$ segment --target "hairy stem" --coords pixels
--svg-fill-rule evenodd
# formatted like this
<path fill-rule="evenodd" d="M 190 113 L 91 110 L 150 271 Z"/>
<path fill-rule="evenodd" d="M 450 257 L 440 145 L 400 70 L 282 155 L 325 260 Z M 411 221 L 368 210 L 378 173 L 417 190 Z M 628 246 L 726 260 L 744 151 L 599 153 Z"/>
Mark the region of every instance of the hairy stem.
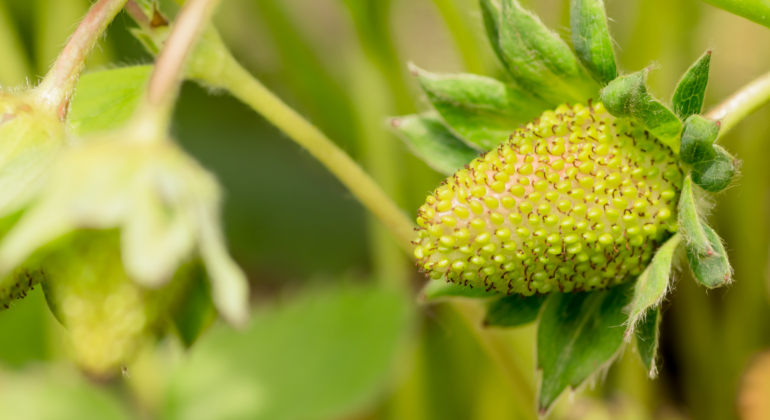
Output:
<path fill-rule="evenodd" d="M 62 121 L 66 118 L 69 103 L 77 83 L 78 78 L 84 67 L 87 57 L 112 20 L 123 7 L 127 0 L 99 0 L 92 6 L 66 44 L 53 66 L 37 89 L 37 94 L 42 101 L 56 110 Z"/>
<path fill-rule="evenodd" d="M 770 71 L 753 81 L 710 110 L 706 115 L 709 118 L 721 120 L 720 136 L 724 135 L 735 125 L 770 101 Z"/>

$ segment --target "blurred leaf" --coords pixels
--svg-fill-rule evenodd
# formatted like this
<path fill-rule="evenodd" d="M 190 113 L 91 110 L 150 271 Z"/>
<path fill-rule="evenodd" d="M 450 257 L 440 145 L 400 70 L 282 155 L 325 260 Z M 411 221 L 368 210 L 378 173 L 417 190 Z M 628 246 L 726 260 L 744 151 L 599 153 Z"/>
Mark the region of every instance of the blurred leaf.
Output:
<path fill-rule="evenodd" d="M 661 319 L 661 308 L 658 306 L 653 308 L 649 308 L 644 318 L 639 324 L 635 332 L 637 349 L 643 364 L 645 367 L 648 377 L 653 378 L 657 375 L 657 367 L 655 361 L 659 345 L 659 327 Z"/>
<path fill-rule="evenodd" d="M 597 373 L 608 366 L 623 342 L 623 330 L 620 326 L 626 319 L 622 309 L 630 302 L 632 282 L 627 282 L 601 292 L 555 293 L 550 295 L 541 316 L 537 333 L 537 364 L 542 373 L 542 381 L 538 401 L 538 409 L 541 414 L 545 414 L 563 391 L 569 387 L 575 389 L 593 374 Z"/>
<path fill-rule="evenodd" d="M 741 420 L 765 420 L 770 418 L 770 399 L 767 398 L 770 393 L 770 352 L 765 351 L 755 356 L 746 370 L 741 381 L 738 397 L 737 407 Z"/>
<path fill-rule="evenodd" d="M 8 87 L 23 85 L 27 77 L 31 75 L 29 61 L 21 43 L 16 26 L 6 8 L 4 2 L 0 2 L 0 64 L 0 85 Z"/>
<path fill-rule="evenodd" d="M 420 293 L 420 299 L 425 302 L 431 302 L 438 301 L 444 298 L 458 297 L 467 298 L 483 298 L 499 296 L 501 295 L 494 291 L 487 291 L 483 288 L 478 287 L 474 288 L 470 286 L 465 286 L 441 280 L 429 280 L 425 285 Z"/>
<path fill-rule="evenodd" d="M 572 31 L 572 38 L 577 57 L 593 78 L 598 83 L 603 86 L 618 77 L 618 73 L 605 13 L 604 0 L 570 0 L 570 20 Z"/>
<path fill-rule="evenodd" d="M 691 115 L 685 122 L 681 138 L 680 153 L 680 159 L 684 162 L 690 164 L 713 159 L 716 154 L 713 145 L 717 137 L 719 130 L 719 122 L 702 117 L 698 115 Z"/>
<path fill-rule="evenodd" d="M 12 343 L 12 345 L 0 345 L 0 360 L 4 366 L 20 367 L 31 362 L 38 362 L 46 359 L 48 351 L 47 309 L 44 296 L 40 287 L 35 287 L 24 299 L 15 301 L 9 310 L 0 310 L 0 335 L 5 343 Z"/>
<path fill-rule="evenodd" d="M 651 262 L 645 270 L 639 277 L 635 284 L 633 296 L 628 312 L 628 319 L 626 322 L 625 340 L 629 341 L 635 328 L 649 311 L 647 309 L 659 306 L 668 289 L 671 268 L 673 256 L 681 240 L 681 236 L 676 234 L 660 247 L 655 254 Z"/>
<path fill-rule="evenodd" d="M 80 136 L 95 132 L 114 129 L 123 125 L 131 116 L 143 94 L 145 86 L 153 67 L 146 65 L 121 68 L 97 72 L 89 73 L 80 78 L 68 117 L 68 122 L 74 133 Z"/>
<path fill-rule="evenodd" d="M 708 82 L 711 53 L 709 49 L 690 67 L 679 82 L 673 95 L 672 102 L 672 107 L 675 114 L 682 120 L 686 120 L 690 115 L 699 114 L 702 110 L 706 89 Z"/>
<path fill-rule="evenodd" d="M 721 287 L 730 283 L 732 279 L 732 269 L 728 260 L 727 254 L 722 244 L 721 238 L 717 234 L 712 228 L 702 223 L 702 228 L 710 244 L 714 251 L 712 253 L 700 254 L 690 247 L 687 247 L 687 254 L 690 265 L 695 278 L 699 283 L 709 288 Z"/>
<path fill-rule="evenodd" d="M 663 143 L 667 145 L 677 153 L 679 152 L 679 135 L 683 124 L 676 115 L 664 105 L 652 97 L 647 91 L 646 82 L 649 68 L 641 71 L 617 78 L 606 86 L 601 93 L 601 98 L 607 110 L 616 117 L 631 117 L 635 118 L 645 125 L 646 129 Z"/>
<path fill-rule="evenodd" d="M 396 292 L 370 286 L 362 289 L 319 292 L 295 299 L 283 306 L 257 314 L 247 331 L 239 332 L 224 328 L 212 332 L 201 339 L 191 351 L 189 358 L 172 380 L 163 418 L 192 420 L 245 419 L 326 419 L 347 418 L 368 406 L 383 389 L 411 323 L 412 311 L 405 297 Z"/>
<path fill-rule="evenodd" d="M 62 420 L 85 419 L 114 420 L 127 420 L 131 418 L 124 407 L 103 388 L 99 388 L 84 382 L 75 375 L 60 375 L 46 377 L 30 372 L 25 375 L 15 375 L 2 379 L 0 387 L 0 419 L 17 420 Z"/>
<path fill-rule="evenodd" d="M 508 139 L 519 126 L 540 115 L 549 106 L 520 89 L 491 78 L 469 74 L 438 74 L 427 72 L 412 65 L 411 71 L 417 74 L 418 81 L 437 111 L 449 125 L 467 140 L 485 150 L 489 150 Z"/>
<path fill-rule="evenodd" d="M 469 146 L 448 130 L 437 116 L 428 114 L 398 117 L 391 121 L 392 129 L 408 146 L 415 154 L 434 169 L 446 175 L 450 175 L 470 162 L 478 156 L 479 152 Z"/>
<path fill-rule="evenodd" d="M 718 145 L 714 145 L 713 149 L 715 153 L 712 159 L 698 162 L 693 165 L 691 175 L 694 182 L 706 191 L 713 192 L 718 192 L 724 190 L 731 182 L 735 173 L 735 166 L 734 159 L 728 152 Z"/>
<path fill-rule="evenodd" d="M 175 276 L 189 276 L 185 289 L 180 291 L 176 299 L 179 303 L 172 313 L 172 321 L 183 344 L 188 348 L 192 346 L 199 337 L 215 320 L 218 315 L 212 299 L 211 292 L 204 265 L 197 261 L 180 268 Z"/>
<path fill-rule="evenodd" d="M 488 39 L 494 51 L 501 63 L 505 64 L 505 58 L 501 48 L 499 39 L 500 35 L 501 13 L 499 1 L 495 0 L 480 0 L 481 10 L 484 24 Z"/>
<path fill-rule="evenodd" d="M 695 199 L 691 177 L 687 176 L 683 183 L 678 207 L 679 217 L 679 225 L 681 233 L 686 241 L 688 253 L 696 253 L 702 255 L 713 254 L 714 251 L 707 237 L 697 211 L 697 207 Z"/>
<path fill-rule="evenodd" d="M 567 45 L 558 35 L 551 31 L 533 14 L 524 10 L 517 0 L 502 0 L 500 35 L 500 45 L 508 70 L 519 85 L 554 105 L 569 101 L 573 102 L 586 103 L 588 99 L 598 97 L 598 87 L 583 69 Z"/>
<path fill-rule="evenodd" d="M 770 3 L 766 0 L 702 0 L 705 2 L 734 14 L 741 16 L 747 19 L 764 26 L 770 27 Z"/>
<path fill-rule="evenodd" d="M 484 326 L 499 327 L 513 327 L 525 325 L 536 320 L 541 307 L 545 301 L 546 295 L 539 296 L 535 295 L 523 298 L 518 295 L 504 297 L 493 301 L 488 305 L 487 312 L 484 321 Z"/>

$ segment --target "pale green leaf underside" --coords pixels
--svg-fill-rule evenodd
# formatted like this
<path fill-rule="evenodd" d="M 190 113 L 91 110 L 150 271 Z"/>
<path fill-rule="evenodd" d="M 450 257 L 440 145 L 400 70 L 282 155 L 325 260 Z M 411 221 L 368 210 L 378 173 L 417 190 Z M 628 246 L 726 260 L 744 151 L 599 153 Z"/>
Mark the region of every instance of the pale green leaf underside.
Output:
<path fill-rule="evenodd" d="M 519 88 L 504 83 L 492 78 L 470 74 L 434 74 L 412 66 L 412 71 L 417 74 L 418 81 L 436 110 L 447 124 L 465 139 L 483 150 L 489 150 L 509 139 L 514 130 L 538 116 L 546 109 L 548 105 Z"/>
<path fill-rule="evenodd" d="M 635 334 L 638 353 L 646 370 L 648 377 L 653 378 L 657 375 L 657 367 L 655 362 L 659 345 L 659 327 L 661 319 L 661 309 L 659 306 L 647 309 L 647 313 L 637 327 Z"/>
<path fill-rule="evenodd" d="M 76 135 L 81 136 L 95 132 L 111 130 L 120 127 L 129 119 L 144 93 L 144 89 L 153 67 L 148 65 L 128 67 L 89 73 L 80 78 L 68 117 L 68 124 Z"/>
<path fill-rule="evenodd" d="M 456 297 L 467 298 L 483 298 L 498 297 L 501 295 L 494 291 L 487 291 L 483 288 L 466 286 L 440 280 L 429 280 L 423 288 L 420 294 L 421 301 L 430 302 L 439 301 L 443 299 Z"/>
<path fill-rule="evenodd" d="M 523 298 L 518 295 L 513 296 L 507 296 L 493 301 L 489 303 L 484 321 L 484 326 L 503 327 L 513 327 L 525 325 L 535 321 L 539 313 L 541 307 L 545 301 L 546 296 L 541 296 L 535 295 Z"/>
<path fill-rule="evenodd" d="M 574 389 L 581 385 L 585 380 L 608 364 L 617 352 L 623 341 L 623 323 L 627 317 L 623 311 L 630 301 L 632 282 L 628 282 L 601 292 L 555 293 L 550 295 L 542 312 L 537 333 L 537 366 L 542 372 L 542 381 L 538 401 L 538 410 L 544 414 L 568 387 Z"/>
<path fill-rule="evenodd" d="M 405 142 L 412 152 L 434 169 L 446 175 L 450 175 L 470 162 L 479 155 L 479 151 L 469 146 L 447 129 L 438 116 L 431 114 L 423 114 L 395 118 L 391 120 L 391 126 L 394 132 Z"/>
<path fill-rule="evenodd" d="M 206 335 L 191 349 L 187 359 L 172 378 L 164 409 L 164 420 L 189 419 L 226 420 L 233 419 L 273 420 L 349 418 L 375 401 L 390 378 L 396 358 L 407 335 L 413 312 L 404 294 L 373 287 L 358 290 L 318 291 L 276 308 L 264 309 L 253 318 L 249 327 L 244 332 L 221 328 Z"/>
<path fill-rule="evenodd" d="M 626 341 L 630 341 L 634 330 L 648 311 L 649 308 L 657 307 L 660 303 L 665 295 L 669 287 L 670 272 L 674 253 L 681 240 L 681 236 L 677 234 L 672 237 L 658 249 L 651 262 L 635 283 L 633 297 L 628 310 L 628 317 L 625 335 Z"/>
<path fill-rule="evenodd" d="M 571 0 L 570 17 L 573 44 L 578 58 L 594 79 L 603 86 L 615 79 L 618 75 L 611 39 L 609 33 L 603 0 Z"/>
<path fill-rule="evenodd" d="M 681 120 L 685 120 L 692 115 L 701 113 L 705 97 L 705 93 L 708 82 L 711 54 L 710 50 L 704 53 L 687 71 L 679 82 L 672 97 L 672 107 L 674 112 Z"/>
<path fill-rule="evenodd" d="M 508 70 L 517 84 L 547 101 L 553 106 L 567 101 L 585 103 L 588 99 L 598 97 L 598 86 L 580 65 L 568 46 L 556 34 L 551 31 L 533 14 L 523 9 L 517 0 L 503 0 L 502 4 L 499 43 Z"/>

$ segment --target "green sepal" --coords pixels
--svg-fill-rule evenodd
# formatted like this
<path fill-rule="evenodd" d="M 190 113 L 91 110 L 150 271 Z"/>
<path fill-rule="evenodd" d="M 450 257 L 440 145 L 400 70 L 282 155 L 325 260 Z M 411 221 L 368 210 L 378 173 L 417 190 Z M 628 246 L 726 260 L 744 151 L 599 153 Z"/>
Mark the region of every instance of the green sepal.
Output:
<path fill-rule="evenodd" d="M 505 63 L 505 59 L 499 43 L 501 14 L 500 5 L 494 0 L 480 0 L 482 16 L 487 36 L 494 51 L 501 63 Z"/>
<path fill-rule="evenodd" d="M 484 325 L 490 327 L 515 327 L 528 324 L 536 320 L 542 306 L 546 299 L 546 295 L 524 297 L 517 295 L 513 295 L 500 298 L 489 303 L 484 321 Z"/>
<path fill-rule="evenodd" d="M 651 308 L 658 307 L 669 288 L 670 273 L 674 254 L 681 240 L 681 236 L 677 234 L 672 237 L 658 249 L 649 265 L 639 277 L 635 283 L 633 297 L 628 309 L 628 319 L 626 325 L 625 338 L 629 342 L 635 329 L 642 321 Z"/>
<path fill-rule="evenodd" d="M 659 345 L 659 328 L 661 320 L 661 309 L 659 305 L 658 307 L 648 309 L 646 314 L 636 330 L 635 334 L 637 350 L 649 378 L 653 378 L 657 376 L 656 358 Z"/>
<path fill-rule="evenodd" d="M 721 239 L 713 229 L 702 223 L 702 228 L 713 250 L 711 254 L 699 254 L 689 247 L 687 249 L 687 254 L 691 269 L 697 281 L 708 288 L 717 288 L 729 284 L 732 280 L 732 270 L 725 250 L 722 244 Z"/>
<path fill-rule="evenodd" d="M 680 80 L 676 88 L 672 98 L 672 107 L 674 112 L 680 119 L 685 120 L 692 115 L 700 113 L 702 109 L 708 82 L 711 54 L 709 49 L 688 69 Z"/>
<path fill-rule="evenodd" d="M 573 44 L 577 57 L 595 81 L 604 86 L 616 78 L 618 73 L 611 40 L 609 33 L 603 0 L 571 0 L 570 5 L 570 19 Z"/>
<path fill-rule="evenodd" d="M 489 150 L 509 139 L 511 133 L 522 124 L 530 121 L 541 114 L 543 110 L 547 109 L 548 105 L 519 88 L 504 83 L 492 78 L 470 74 L 437 74 L 428 72 L 411 65 L 410 69 L 427 95 L 436 110 L 447 124 L 468 141 L 484 150 Z"/>
<path fill-rule="evenodd" d="M 687 164 L 693 164 L 699 162 L 713 160 L 716 154 L 713 145 L 717 137 L 719 131 L 720 125 L 719 121 L 708 119 L 699 115 L 692 115 L 685 121 L 680 144 L 680 159 Z"/>
<path fill-rule="evenodd" d="M 652 97 L 647 90 L 646 81 L 649 69 L 645 69 L 628 75 L 619 77 L 607 85 L 601 92 L 601 99 L 609 113 L 616 117 L 631 117 L 636 119 L 644 125 L 649 132 L 677 153 L 679 152 L 679 137 L 682 127 L 682 123 L 676 115 L 662 103 Z"/>
<path fill-rule="evenodd" d="M 568 388 L 574 389 L 580 386 L 585 380 L 609 366 L 623 343 L 623 329 L 617 327 L 625 321 L 626 316 L 623 310 L 631 300 L 631 281 L 600 292 L 556 293 L 549 295 L 541 314 L 537 334 L 537 366 L 543 373 L 537 405 L 540 414 L 544 416 L 562 392 Z"/>
<path fill-rule="evenodd" d="M 392 130 L 405 142 L 412 152 L 434 169 L 442 174 L 450 175 L 470 162 L 479 155 L 479 151 L 469 146 L 447 129 L 438 116 L 432 114 L 413 115 L 395 118 L 391 119 Z"/>
<path fill-rule="evenodd" d="M 690 252 L 702 255 L 714 254 L 714 249 L 709 241 L 703 228 L 704 224 L 702 223 L 698 214 L 694 188 L 691 177 L 688 174 L 683 183 L 678 208 L 679 229 L 686 242 L 686 246 L 689 256 Z"/>
<path fill-rule="evenodd" d="M 430 303 L 443 300 L 447 298 L 483 298 L 500 297 L 499 293 L 495 291 L 486 291 L 484 288 L 460 285 L 439 279 L 440 280 L 429 280 L 425 285 L 419 295 L 422 302 L 426 303 Z"/>
<path fill-rule="evenodd" d="M 204 332 L 213 324 L 217 317 L 217 312 L 212 299 L 210 284 L 206 272 L 204 264 L 200 261 L 193 261 L 179 268 L 174 277 L 187 277 L 176 298 L 176 303 L 169 313 L 175 331 L 186 348 L 190 348 Z"/>
<path fill-rule="evenodd" d="M 691 175 L 694 182 L 705 190 L 714 193 L 721 191 L 728 187 L 734 177 L 736 169 L 735 159 L 724 149 L 717 145 L 713 145 L 714 154 L 713 159 L 701 161 L 693 165 Z"/>
<path fill-rule="evenodd" d="M 502 4 L 499 43 L 508 70 L 517 84 L 541 97 L 552 105 L 556 105 L 566 101 L 586 103 L 588 99 L 597 98 L 598 86 L 580 65 L 568 46 L 555 33 L 551 31 L 533 14 L 523 9 L 517 0 L 503 0 Z"/>

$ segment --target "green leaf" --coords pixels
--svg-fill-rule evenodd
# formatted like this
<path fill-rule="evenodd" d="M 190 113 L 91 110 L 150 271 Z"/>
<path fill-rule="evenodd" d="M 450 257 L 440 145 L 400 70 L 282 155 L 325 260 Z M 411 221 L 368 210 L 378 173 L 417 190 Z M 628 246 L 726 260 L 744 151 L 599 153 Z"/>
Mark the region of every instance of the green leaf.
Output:
<path fill-rule="evenodd" d="M 634 330 L 648 312 L 648 309 L 659 306 L 669 287 L 670 272 L 674 253 L 681 240 L 681 236 L 676 234 L 660 247 L 655 254 L 651 262 L 645 270 L 636 281 L 632 300 L 628 310 L 629 315 L 626 323 L 625 340 L 629 341 Z"/>
<path fill-rule="evenodd" d="M 571 0 L 570 5 L 570 20 L 572 31 L 572 38 L 577 57 L 593 78 L 598 83 L 603 86 L 618 77 L 618 73 L 611 40 L 609 33 L 603 0 Z"/>
<path fill-rule="evenodd" d="M 216 320 L 217 312 L 212 299 L 210 288 L 204 265 L 197 260 L 180 268 L 175 276 L 189 276 L 184 289 L 179 291 L 178 299 L 179 303 L 177 307 L 173 309 L 171 319 L 178 335 L 185 347 L 190 348 L 205 330 Z"/>
<path fill-rule="evenodd" d="M 701 221 L 697 211 L 697 207 L 691 178 L 688 174 L 683 183 L 678 207 L 679 219 L 679 225 L 680 231 L 686 242 L 688 253 L 692 252 L 701 255 L 713 254 L 714 250 L 709 241 L 703 228 L 704 224 Z"/>
<path fill-rule="evenodd" d="M 690 247 L 687 248 L 687 254 L 691 269 L 697 281 L 708 288 L 714 288 L 723 286 L 729 284 L 732 280 L 732 270 L 725 250 L 722 244 L 721 238 L 717 234 L 712 228 L 702 223 L 702 228 L 710 244 L 713 249 L 712 253 L 701 254 L 697 253 L 695 249 Z"/>
<path fill-rule="evenodd" d="M 704 53 L 687 71 L 679 82 L 672 97 L 672 107 L 674 112 L 680 119 L 685 120 L 692 115 L 700 113 L 702 109 L 708 80 L 711 55 L 711 50 Z"/>
<path fill-rule="evenodd" d="M 80 78 L 68 117 L 68 122 L 70 127 L 76 135 L 81 136 L 90 133 L 114 129 L 121 126 L 130 118 L 143 95 L 146 83 L 152 70 L 152 66 L 145 65 L 88 73 Z"/>
<path fill-rule="evenodd" d="M 394 132 L 405 142 L 412 152 L 434 169 L 446 175 L 450 175 L 479 156 L 478 150 L 472 148 L 465 143 L 446 128 L 443 123 L 437 116 L 430 114 L 414 115 L 395 118 L 391 120 L 391 126 Z"/>
<path fill-rule="evenodd" d="M 764 26 L 770 28 L 770 3 L 765 0 L 702 0 L 707 3 L 747 19 Z"/>
<path fill-rule="evenodd" d="M 505 327 L 513 327 L 525 325 L 535 321 L 539 313 L 541 307 L 545 301 L 546 295 L 540 296 L 535 295 L 523 298 L 517 294 L 513 296 L 506 296 L 491 302 L 488 306 L 486 315 L 484 321 L 484 326 Z"/>
<path fill-rule="evenodd" d="M 694 182 L 706 191 L 713 192 L 718 192 L 724 190 L 731 182 L 735 174 L 735 160 L 728 152 L 718 145 L 714 145 L 713 149 L 715 153 L 712 159 L 698 162 L 693 165 L 691 175 Z"/>
<path fill-rule="evenodd" d="M 640 322 L 635 334 L 638 353 L 647 372 L 648 377 L 653 378 L 657 376 L 657 367 L 655 361 L 659 345 L 659 327 L 661 319 L 661 308 L 658 306 L 654 308 L 649 308 L 643 320 Z"/>
<path fill-rule="evenodd" d="M 698 115 L 691 115 L 685 122 L 681 138 L 680 153 L 680 158 L 684 163 L 692 164 L 703 161 L 713 160 L 716 154 L 713 145 L 717 137 L 720 125 L 718 121 L 705 118 Z"/>
<path fill-rule="evenodd" d="M 293 300 L 281 307 L 264 310 L 256 315 L 245 332 L 222 328 L 209 332 L 191 349 L 189 357 L 172 378 L 165 403 L 163 419 L 251 420 L 328 419 L 352 418 L 375 402 L 390 378 L 398 355 L 408 337 L 413 313 L 406 297 L 397 292 L 371 286 L 363 289 L 338 290 L 312 293 Z"/>
<path fill-rule="evenodd" d="M 537 335 L 537 364 L 542 373 L 542 379 L 538 402 L 538 408 L 541 415 L 546 413 L 562 392 L 568 387 L 575 389 L 588 378 L 609 365 L 623 342 L 623 329 L 621 325 L 626 317 L 622 309 L 630 302 L 632 282 L 628 282 L 600 292 L 554 293 L 549 296 L 541 315 Z"/>
<path fill-rule="evenodd" d="M 683 124 L 676 115 L 664 105 L 652 97 L 647 91 L 646 80 L 649 68 L 641 71 L 617 78 L 606 86 L 601 93 L 601 99 L 608 111 L 616 117 L 633 117 L 642 123 L 650 133 L 677 153 L 679 152 L 679 135 Z"/>
<path fill-rule="evenodd" d="M 487 36 L 494 51 L 501 63 L 505 63 L 505 59 L 499 41 L 501 13 L 499 2 L 496 0 L 480 0 L 482 16 Z"/>
<path fill-rule="evenodd" d="M 566 44 L 556 34 L 551 31 L 533 14 L 523 9 L 517 0 L 502 0 L 500 35 L 500 46 L 509 72 L 519 85 L 554 105 L 569 101 L 571 102 L 586 103 L 588 99 L 597 97 L 598 87 L 581 66 Z"/>
<path fill-rule="evenodd" d="M 446 123 L 467 140 L 486 151 L 509 139 L 512 133 L 521 125 L 540 115 L 542 111 L 548 108 L 546 104 L 520 89 L 491 78 L 469 74 L 439 75 L 411 66 L 412 73 L 417 75 L 418 81 L 433 105 Z"/>
<path fill-rule="evenodd" d="M 424 302 L 431 302 L 440 301 L 446 298 L 460 297 L 465 298 L 482 298 L 497 297 L 501 295 L 495 291 L 487 291 L 483 288 L 477 287 L 465 286 L 441 280 L 429 280 L 420 293 L 420 299 Z"/>

